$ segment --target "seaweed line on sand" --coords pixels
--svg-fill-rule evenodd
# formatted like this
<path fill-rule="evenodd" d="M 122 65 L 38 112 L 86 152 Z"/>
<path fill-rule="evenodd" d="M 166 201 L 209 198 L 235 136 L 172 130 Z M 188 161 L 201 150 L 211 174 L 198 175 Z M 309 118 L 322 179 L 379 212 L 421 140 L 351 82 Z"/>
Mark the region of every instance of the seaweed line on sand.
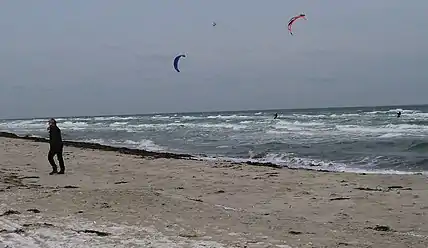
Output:
<path fill-rule="evenodd" d="M 63 142 L 65 146 L 67 146 L 84 149 L 89 149 L 107 151 L 112 151 L 124 154 L 140 156 L 144 158 L 152 158 L 157 159 L 159 158 L 174 159 L 201 160 L 201 159 L 189 154 L 182 154 L 166 152 L 156 152 L 133 148 L 123 147 L 117 147 L 95 143 L 76 141 L 70 141 L 64 140 Z M 244 164 L 256 166 L 270 167 L 276 169 L 286 168 L 293 170 L 307 170 L 314 171 L 314 169 L 306 168 L 295 168 L 284 165 L 280 165 L 269 162 L 261 162 L 247 161 L 245 162 L 233 162 L 232 164 L 240 165 Z M 50 141 L 45 138 L 32 136 L 28 135 L 24 136 L 20 136 L 16 134 L 8 132 L 0 132 L 0 137 L 7 138 L 28 140 L 36 142 L 47 143 Z M 322 172 L 331 172 L 328 170 L 319 169 L 315 171 Z"/>

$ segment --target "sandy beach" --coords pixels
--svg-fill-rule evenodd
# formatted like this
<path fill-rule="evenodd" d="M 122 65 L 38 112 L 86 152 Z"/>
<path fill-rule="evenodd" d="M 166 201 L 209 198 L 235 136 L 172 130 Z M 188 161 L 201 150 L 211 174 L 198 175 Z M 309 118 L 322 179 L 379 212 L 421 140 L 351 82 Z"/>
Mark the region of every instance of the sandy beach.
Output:
<path fill-rule="evenodd" d="M 382 175 L 322 172 L 284 169 L 220 162 L 183 159 L 147 158 L 110 151 L 65 147 L 66 174 L 49 176 L 50 166 L 47 160 L 48 144 L 20 139 L 0 138 L 0 244 L 6 247 L 278 247 L 282 248 L 309 247 L 374 247 L 378 248 L 413 247 L 428 248 L 428 193 L 426 175 Z"/>

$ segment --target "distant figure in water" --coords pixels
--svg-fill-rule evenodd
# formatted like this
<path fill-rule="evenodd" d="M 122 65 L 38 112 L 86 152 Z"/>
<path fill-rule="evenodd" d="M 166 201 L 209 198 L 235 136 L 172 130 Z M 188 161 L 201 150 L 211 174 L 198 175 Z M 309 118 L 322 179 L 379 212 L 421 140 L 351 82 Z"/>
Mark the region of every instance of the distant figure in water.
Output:
<path fill-rule="evenodd" d="M 401 111 L 400 111 L 398 112 L 397 113 L 397 118 L 401 117 Z"/>
<path fill-rule="evenodd" d="M 275 113 L 274 118 L 275 119 L 279 118 L 278 117 L 278 113 Z"/>
<path fill-rule="evenodd" d="M 52 167 L 52 172 L 49 173 L 49 175 L 58 174 L 64 174 L 65 170 L 64 162 L 63 157 L 63 144 L 61 135 L 61 131 L 57 126 L 56 120 L 52 118 L 49 121 L 49 125 L 48 129 L 49 133 L 49 137 L 50 149 L 48 155 L 48 160 Z M 56 155 L 59 162 L 60 170 L 58 173 L 57 166 L 55 163 L 54 158 L 55 154 Z"/>

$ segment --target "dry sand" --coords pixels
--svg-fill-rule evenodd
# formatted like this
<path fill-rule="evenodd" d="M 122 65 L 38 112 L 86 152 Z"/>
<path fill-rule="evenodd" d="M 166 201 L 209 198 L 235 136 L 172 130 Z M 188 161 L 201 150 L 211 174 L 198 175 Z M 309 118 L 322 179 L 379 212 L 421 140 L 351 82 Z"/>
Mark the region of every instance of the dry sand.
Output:
<path fill-rule="evenodd" d="M 377 248 L 414 247 L 428 247 L 428 220 L 426 213 L 428 205 L 427 177 L 420 175 L 362 175 L 350 173 L 331 173 L 300 170 L 279 169 L 227 163 L 172 159 L 150 159 L 113 152 L 65 147 L 66 174 L 49 176 L 50 168 L 46 156 L 49 144 L 16 139 L 0 138 L 0 214 L 6 213 L 0 219 L 0 242 L 11 247 L 236 247 L 373 247 Z"/>

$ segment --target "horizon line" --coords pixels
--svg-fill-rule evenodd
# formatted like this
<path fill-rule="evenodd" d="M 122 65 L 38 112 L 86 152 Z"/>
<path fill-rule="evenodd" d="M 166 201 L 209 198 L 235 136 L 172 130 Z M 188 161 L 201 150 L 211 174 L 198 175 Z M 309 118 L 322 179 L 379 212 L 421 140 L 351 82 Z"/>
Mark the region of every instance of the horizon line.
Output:
<path fill-rule="evenodd" d="M 417 104 L 387 105 L 369 106 L 371 105 L 347 106 L 336 106 L 322 107 L 300 108 L 283 108 L 263 109 L 231 110 L 226 110 L 204 111 L 195 111 L 173 112 L 165 112 L 143 113 L 137 114 L 133 113 L 123 114 L 96 115 L 88 116 L 90 115 L 66 116 L 59 116 L 54 118 L 73 118 L 96 117 L 109 117 L 116 116 L 120 117 L 137 116 L 163 115 L 178 114 L 186 114 L 209 113 L 219 113 L 244 112 L 265 111 L 271 112 L 275 111 L 306 110 L 332 109 L 349 108 L 371 108 L 369 107 L 376 108 L 395 107 L 418 106 L 428 106 L 428 102 L 424 104 Z M 48 119 L 53 117 L 42 116 L 44 117 L 38 117 L 16 118 L 5 118 L 0 120 L 19 120 L 42 119 Z"/>

